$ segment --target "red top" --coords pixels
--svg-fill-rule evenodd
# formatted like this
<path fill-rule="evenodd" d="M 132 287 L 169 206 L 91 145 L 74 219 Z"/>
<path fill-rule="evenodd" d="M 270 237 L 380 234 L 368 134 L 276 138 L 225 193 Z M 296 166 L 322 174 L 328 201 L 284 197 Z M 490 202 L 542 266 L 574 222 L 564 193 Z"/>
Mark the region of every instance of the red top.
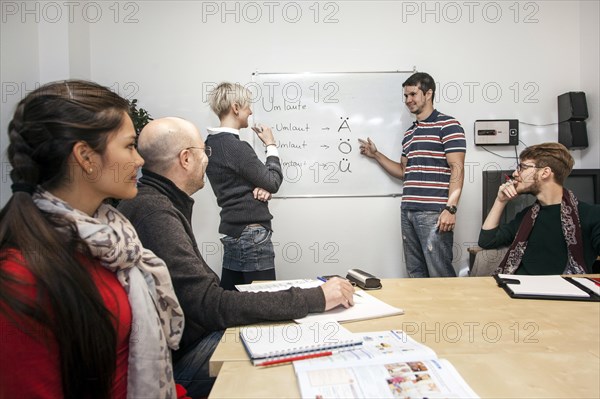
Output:
<path fill-rule="evenodd" d="M 27 317 L 17 315 L 8 309 L 9 315 L 27 327 L 29 334 L 24 332 L 4 313 L 0 311 L 0 398 L 32 397 L 41 398 L 54 398 L 63 397 L 60 370 L 59 355 L 56 341 L 49 330 Z M 99 262 L 90 260 L 82 260 L 83 264 L 89 267 L 91 275 L 106 306 L 116 319 L 117 343 L 117 360 L 114 384 L 111 392 L 111 398 L 127 398 L 127 379 L 129 344 L 129 336 L 131 328 L 131 311 L 126 293 L 114 273 L 101 266 Z M 25 262 L 20 252 L 13 250 L 8 250 L 10 259 L 0 264 L 2 269 L 22 281 L 33 284 L 35 280 L 30 271 L 21 264 Z M 26 298 L 35 299 L 36 291 L 34 286 L 14 285 Z"/>

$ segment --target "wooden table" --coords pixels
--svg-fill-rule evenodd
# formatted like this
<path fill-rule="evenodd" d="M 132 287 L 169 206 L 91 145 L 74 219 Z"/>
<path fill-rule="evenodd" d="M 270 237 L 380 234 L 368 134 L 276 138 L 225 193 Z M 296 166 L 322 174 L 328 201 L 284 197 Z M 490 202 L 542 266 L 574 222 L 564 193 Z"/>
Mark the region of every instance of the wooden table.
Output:
<path fill-rule="evenodd" d="M 432 348 L 440 358 L 448 359 L 480 397 L 541 397 L 600 398 L 600 303 L 571 301 L 511 299 L 490 277 L 467 278 L 395 279 L 383 280 L 384 289 L 369 293 L 390 304 L 404 309 L 406 314 L 343 324 L 351 331 L 359 332 L 401 329 L 418 341 Z M 250 398 L 295 398 L 300 396 L 292 365 L 268 368 L 259 368 L 252 366 L 240 340 L 238 327 L 227 330 L 210 361 L 211 374 L 219 376 L 209 397 L 214 398 L 245 397 Z"/>

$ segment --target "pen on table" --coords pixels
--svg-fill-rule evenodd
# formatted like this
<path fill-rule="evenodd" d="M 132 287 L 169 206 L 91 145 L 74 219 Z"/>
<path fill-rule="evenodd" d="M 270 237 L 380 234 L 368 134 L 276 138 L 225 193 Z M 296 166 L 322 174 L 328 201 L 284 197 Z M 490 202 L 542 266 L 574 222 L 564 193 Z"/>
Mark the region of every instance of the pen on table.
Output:
<path fill-rule="evenodd" d="M 325 352 L 315 353 L 298 356 L 290 357 L 280 359 L 270 360 L 255 365 L 257 366 L 267 366 L 283 364 L 301 360 L 330 356 L 333 355 L 333 351 L 327 351 Z"/>
<path fill-rule="evenodd" d="M 592 281 L 595 285 L 600 286 L 600 281 L 596 280 L 598 279 L 592 278 L 588 278 L 588 280 Z"/>
<path fill-rule="evenodd" d="M 322 276 L 318 276 L 317 279 L 323 282 L 327 282 L 328 280 L 328 278 Z M 345 278 L 353 287 L 356 286 L 356 283 Z M 345 279 L 344 278 L 340 276 L 335 276 L 343 279 Z"/>

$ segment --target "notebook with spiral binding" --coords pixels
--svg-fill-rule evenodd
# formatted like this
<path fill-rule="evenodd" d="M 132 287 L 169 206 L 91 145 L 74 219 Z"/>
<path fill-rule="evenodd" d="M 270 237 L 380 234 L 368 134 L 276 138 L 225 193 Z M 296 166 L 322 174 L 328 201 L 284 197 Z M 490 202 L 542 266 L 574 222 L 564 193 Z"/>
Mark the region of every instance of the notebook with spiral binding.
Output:
<path fill-rule="evenodd" d="M 348 349 L 355 349 L 362 344 L 362 338 L 350 332 L 335 321 L 327 321 L 314 323 L 256 326 L 244 327 L 240 329 L 240 336 L 247 352 L 254 365 L 268 365 L 289 362 L 315 356 L 327 355 L 333 352 Z"/>

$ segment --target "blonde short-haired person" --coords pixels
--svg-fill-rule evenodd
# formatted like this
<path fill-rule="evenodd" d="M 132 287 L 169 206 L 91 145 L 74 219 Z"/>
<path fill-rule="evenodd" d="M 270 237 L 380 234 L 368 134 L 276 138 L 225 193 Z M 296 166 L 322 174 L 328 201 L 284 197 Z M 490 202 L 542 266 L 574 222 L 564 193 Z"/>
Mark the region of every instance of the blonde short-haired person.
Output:
<path fill-rule="evenodd" d="M 283 180 L 282 170 L 277 147 L 271 128 L 263 125 L 252 128 L 265 147 L 266 153 L 265 164 L 258 158 L 253 148 L 239 137 L 240 129 L 248 127 L 248 118 L 252 115 L 250 91 L 238 84 L 223 82 L 210 92 L 209 99 L 210 107 L 219 118 L 221 125 L 217 128 L 209 128 L 205 144 L 213 149 L 211 159 L 206 171 L 219 206 L 221 207 L 219 232 L 224 235 L 221 239 L 224 249 L 221 286 L 226 289 L 235 289 L 235 284 L 245 284 L 257 280 L 272 280 L 276 278 L 272 237 L 272 217 L 268 207 L 268 201 L 273 193 L 278 191 Z"/>
<path fill-rule="evenodd" d="M 177 394 L 171 362 L 171 349 L 177 349 L 183 333 L 184 319 L 164 262 L 142 246 L 134 228 L 124 216 L 103 201 L 110 198 L 127 199 L 137 195 L 136 176 L 144 161 L 136 150 L 136 133 L 129 114 L 129 103 L 107 88 L 91 82 L 68 80 L 42 85 L 20 101 L 8 126 L 8 158 L 11 164 L 12 196 L 0 214 L 0 398 L 127 398 L 175 398 Z"/>
<path fill-rule="evenodd" d="M 495 202 L 482 226 L 479 238 L 479 246 L 486 249 L 511 245 L 509 250 L 495 273 L 540 275 L 589 273 L 596 258 L 600 253 L 600 206 L 579 202 L 571 191 L 562 186 L 573 168 L 574 160 L 568 150 L 562 144 L 550 142 L 531 146 L 522 151 L 512 179 L 501 185 Z M 507 203 L 518 196 L 527 193 L 536 196 L 536 202 L 516 215 L 515 219 L 499 227 L 499 221 Z"/>

